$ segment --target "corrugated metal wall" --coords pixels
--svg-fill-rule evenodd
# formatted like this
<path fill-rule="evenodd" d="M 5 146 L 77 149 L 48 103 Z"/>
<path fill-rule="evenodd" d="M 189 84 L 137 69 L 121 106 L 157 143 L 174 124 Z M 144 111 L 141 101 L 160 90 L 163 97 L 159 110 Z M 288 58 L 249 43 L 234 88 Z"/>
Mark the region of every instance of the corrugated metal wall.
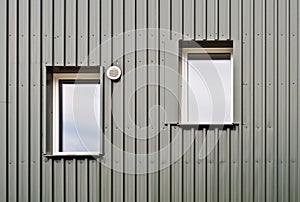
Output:
<path fill-rule="evenodd" d="M 299 135 L 300 73 L 299 68 L 300 48 L 300 3 L 295 0 L 94 0 L 1 0 L 0 11 L 0 180 L 0 201 L 136 201 L 300 201 L 300 140 Z M 164 124 L 164 119 L 156 105 L 168 108 L 165 98 L 165 90 L 152 84 L 165 85 L 164 65 L 177 67 L 177 61 L 169 60 L 160 49 L 169 40 L 176 44 L 181 38 L 197 40 L 233 40 L 235 56 L 235 110 L 235 119 L 242 123 L 230 128 L 215 128 L 181 127 Z M 106 67 L 115 64 L 121 67 L 125 76 L 116 84 L 105 78 L 105 107 L 104 126 L 106 138 L 125 151 L 123 156 L 115 153 L 112 146 L 107 143 L 101 165 L 97 160 L 86 158 L 46 158 L 42 156 L 45 129 L 45 66 L 50 65 L 100 65 Z M 145 170 L 160 170 L 146 174 L 128 174 L 113 170 L 117 169 L 139 172 Z M 132 159 L 125 153 L 148 154 L 144 159 L 139 155 Z M 181 140 L 171 147 L 166 147 L 177 137 Z M 173 30 L 172 34 L 166 36 L 162 29 Z M 208 155 L 203 160 L 197 157 L 201 152 Z M 156 136 L 151 136 L 158 130 L 162 131 Z M 135 51 L 139 49 L 149 49 L 149 51 Z M 163 148 L 167 148 L 167 152 L 161 152 Z M 123 31 L 127 34 L 118 37 Z M 158 69 L 158 64 L 165 64 Z M 136 29 L 140 31 L 129 32 Z"/>

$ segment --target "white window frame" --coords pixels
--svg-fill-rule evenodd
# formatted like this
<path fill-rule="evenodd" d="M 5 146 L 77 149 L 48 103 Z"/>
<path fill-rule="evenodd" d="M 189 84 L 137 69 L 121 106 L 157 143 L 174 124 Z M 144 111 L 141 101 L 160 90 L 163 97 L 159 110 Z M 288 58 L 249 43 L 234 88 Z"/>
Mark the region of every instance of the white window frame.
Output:
<path fill-rule="evenodd" d="M 100 76 L 99 73 L 53 73 L 53 81 L 52 85 L 53 89 L 52 93 L 53 105 L 52 126 L 53 132 L 52 136 L 53 140 L 52 147 L 52 155 L 60 155 L 58 156 L 65 155 L 100 155 L 101 153 L 101 142 L 100 145 L 99 152 L 60 152 L 59 149 L 60 141 L 59 143 L 60 138 L 59 123 L 60 125 L 59 108 L 60 103 L 59 100 L 59 81 L 62 80 L 75 80 L 84 79 L 99 80 Z M 100 133 L 100 137 L 101 139 L 101 135 Z"/>
<path fill-rule="evenodd" d="M 232 125 L 234 122 L 234 81 L 234 77 L 233 56 L 233 48 L 217 48 L 213 47 L 215 48 L 182 48 L 181 71 L 182 80 L 181 81 L 181 103 L 180 124 L 185 125 Z M 187 121 L 188 119 L 187 114 L 188 104 L 187 100 L 188 96 L 187 91 L 187 84 L 189 83 L 188 78 L 188 54 L 191 53 L 230 53 L 231 73 L 231 113 L 230 111 L 231 120 L 228 122 L 191 122 Z"/>

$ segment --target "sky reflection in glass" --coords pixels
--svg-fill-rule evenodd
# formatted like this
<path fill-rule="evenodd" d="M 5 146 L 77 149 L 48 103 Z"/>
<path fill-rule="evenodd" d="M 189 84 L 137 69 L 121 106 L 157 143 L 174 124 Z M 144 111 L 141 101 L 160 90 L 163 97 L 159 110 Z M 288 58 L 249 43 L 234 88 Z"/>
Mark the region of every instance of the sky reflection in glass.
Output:
<path fill-rule="evenodd" d="M 61 150 L 63 152 L 100 152 L 100 134 L 99 121 L 100 107 L 99 109 L 100 101 L 99 84 L 95 83 L 63 83 L 61 87 L 62 93 L 62 116 L 61 125 L 62 123 Z"/>

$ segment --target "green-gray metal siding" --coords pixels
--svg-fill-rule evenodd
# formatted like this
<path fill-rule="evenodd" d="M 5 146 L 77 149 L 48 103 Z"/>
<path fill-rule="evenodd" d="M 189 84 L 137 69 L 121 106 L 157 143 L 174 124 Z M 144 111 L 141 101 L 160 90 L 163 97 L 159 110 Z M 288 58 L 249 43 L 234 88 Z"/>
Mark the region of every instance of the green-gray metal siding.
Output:
<path fill-rule="evenodd" d="M 300 72 L 299 68 L 300 48 L 300 4 L 297 0 L 93 0 L 0 0 L 0 201 L 117 201 L 159 201 L 163 202 L 174 201 L 271 201 L 300 201 L 300 140 L 299 136 L 300 114 Z M 119 155 L 113 152 L 112 146 L 106 145 L 102 162 L 114 168 L 140 170 L 162 168 L 168 164 L 172 165 L 153 173 L 133 175 L 115 171 L 90 158 L 43 158 L 46 131 L 45 112 L 45 68 L 49 65 L 65 66 L 100 65 L 106 68 L 112 64 L 120 66 L 125 76 L 116 84 L 105 78 L 104 107 L 104 129 L 106 138 L 112 141 L 114 145 L 125 151 L 139 154 L 159 151 L 176 138 L 182 139 L 165 152 L 143 158 L 127 159 L 128 155 Z M 235 94 L 235 119 L 238 124 L 231 128 L 217 129 L 165 125 L 165 119 L 154 106 L 159 104 L 171 114 L 168 118 L 171 122 L 177 119 L 178 110 L 174 102 L 170 101 L 164 89 L 147 84 L 155 84 L 177 89 L 178 83 L 169 79 L 164 70 L 164 65 L 177 69 L 177 61 L 168 58 L 164 51 L 152 51 L 163 47 L 178 51 L 178 39 L 190 40 L 234 40 Z M 160 134 L 146 141 L 136 140 L 127 136 L 145 137 L 161 129 Z M 131 32 L 121 37 L 116 37 L 123 32 L 146 29 L 147 31 Z M 198 154 L 203 152 L 203 142 L 206 158 L 198 160 Z M 165 34 L 162 29 L 184 34 Z M 134 125 L 149 125 L 145 131 Z M 126 73 L 136 69 L 132 76 L 126 77 Z M 146 70 L 136 71 L 147 64 Z M 114 120 L 110 110 L 119 118 Z M 111 43 L 104 42 L 115 36 Z M 150 49 L 146 53 L 137 49 Z M 93 51 L 102 42 L 101 48 Z M 146 89 L 136 90 L 146 85 Z M 192 145 L 184 144 L 192 140 Z M 173 159 L 181 154 L 181 158 Z"/>

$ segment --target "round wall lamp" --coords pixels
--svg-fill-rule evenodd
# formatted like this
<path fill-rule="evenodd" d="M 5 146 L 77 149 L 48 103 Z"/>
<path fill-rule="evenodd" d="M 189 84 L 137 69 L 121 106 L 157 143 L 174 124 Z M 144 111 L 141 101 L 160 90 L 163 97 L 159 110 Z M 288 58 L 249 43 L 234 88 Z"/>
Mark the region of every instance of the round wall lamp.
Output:
<path fill-rule="evenodd" d="M 117 66 L 111 66 L 107 69 L 106 73 L 107 77 L 112 80 L 118 80 L 121 76 L 122 73 L 120 68 Z"/>

